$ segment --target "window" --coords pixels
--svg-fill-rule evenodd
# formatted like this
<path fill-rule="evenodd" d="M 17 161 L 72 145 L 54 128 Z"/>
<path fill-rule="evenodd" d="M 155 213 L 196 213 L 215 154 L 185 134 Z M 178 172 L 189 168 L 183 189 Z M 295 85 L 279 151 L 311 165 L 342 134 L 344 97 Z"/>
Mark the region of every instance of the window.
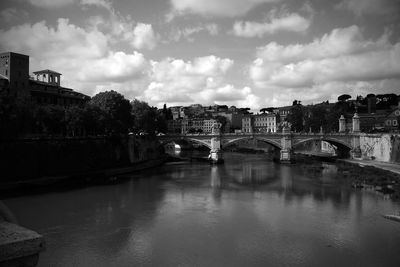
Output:
<path fill-rule="evenodd" d="M 393 120 L 393 126 L 397 126 L 398 124 L 397 120 Z"/>

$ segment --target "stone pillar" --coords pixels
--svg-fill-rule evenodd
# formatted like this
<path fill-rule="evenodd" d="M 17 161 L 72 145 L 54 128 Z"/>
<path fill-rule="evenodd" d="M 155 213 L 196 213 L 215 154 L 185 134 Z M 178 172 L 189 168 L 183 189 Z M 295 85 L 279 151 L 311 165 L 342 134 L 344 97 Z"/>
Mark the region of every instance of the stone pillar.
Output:
<path fill-rule="evenodd" d="M 210 162 L 214 164 L 221 163 L 223 163 L 223 153 L 221 149 L 221 142 L 220 129 L 221 125 L 218 123 L 217 123 L 213 125 L 212 132 L 211 144 L 211 148 L 210 152 L 209 157 Z"/>
<path fill-rule="evenodd" d="M 281 139 L 281 144 L 282 148 L 280 152 L 280 162 L 283 163 L 291 163 L 292 161 L 292 140 L 291 135 L 286 133 L 285 128 L 283 130 L 284 135 Z"/>
<path fill-rule="evenodd" d="M 360 132 L 360 120 L 357 112 L 356 111 L 352 119 L 352 132 L 355 133 Z"/>
<path fill-rule="evenodd" d="M 353 158 L 361 158 L 362 152 L 361 154 L 360 141 L 360 136 L 358 135 L 354 136 L 353 135 L 352 141 L 352 145 L 353 149 L 350 151 L 352 159 Z"/>
<path fill-rule="evenodd" d="M 345 119 L 343 115 L 341 115 L 341 117 L 339 119 L 339 133 L 344 133 L 346 130 L 346 123 Z"/>

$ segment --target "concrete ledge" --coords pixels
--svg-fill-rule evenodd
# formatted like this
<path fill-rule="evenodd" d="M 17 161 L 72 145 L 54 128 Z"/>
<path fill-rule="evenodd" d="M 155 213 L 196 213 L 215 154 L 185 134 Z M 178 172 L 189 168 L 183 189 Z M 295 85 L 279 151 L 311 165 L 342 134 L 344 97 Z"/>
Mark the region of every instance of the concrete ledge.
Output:
<path fill-rule="evenodd" d="M 38 260 L 39 254 L 44 248 L 44 237 L 33 231 L 17 225 L 4 221 L 0 221 L 0 266 L 36 266 Z"/>

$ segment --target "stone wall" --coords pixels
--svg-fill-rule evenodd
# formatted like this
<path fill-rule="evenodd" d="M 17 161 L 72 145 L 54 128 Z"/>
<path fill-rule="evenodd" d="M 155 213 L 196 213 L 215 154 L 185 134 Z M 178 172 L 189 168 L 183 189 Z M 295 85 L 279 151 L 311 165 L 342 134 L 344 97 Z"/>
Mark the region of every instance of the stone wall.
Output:
<path fill-rule="evenodd" d="M 397 135 L 391 134 L 363 134 L 360 138 L 360 146 L 362 153 L 362 159 L 371 159 L 384 162 L 400 162 L 400 136 L 396 134 Z"/>
<path fill-rule="evenodd" d="M 8 140 L 0 140 L 0 183 L 5 183 L 23 180 L 35 179 L 40 177 L 64 175 L 71 175 L 104 169 L 111 168 L 128 166 L 137 162 L 157 158 L 162 154 L 160 147 L 156 141 L 147 136 L 129 136 L 124 137 L 104 137 L 82 138 L 51 138 Z"/>

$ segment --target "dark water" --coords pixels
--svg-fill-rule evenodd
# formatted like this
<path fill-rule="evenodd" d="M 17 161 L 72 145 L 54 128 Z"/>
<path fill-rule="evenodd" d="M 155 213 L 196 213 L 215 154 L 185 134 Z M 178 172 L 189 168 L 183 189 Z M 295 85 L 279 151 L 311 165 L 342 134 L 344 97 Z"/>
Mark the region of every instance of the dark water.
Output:
<path fill-rule="evenodd" d="M 289 165 L 279 165 L 269 161 L 261 155 L 226 154 L 225 165 L 213 166 L 203 163 L 174 163 L 138 174 L 120 184 L 108 186 L 99 186 L 71 191 L 8 199 L 4 202 L 13 210 L 22 225 L 42 233 L 46 240 L 47 250 L 41 254 L 39 266 L 400 266 L 400 223 L 383 219 L 380 214 L 400 212 L 400 204 L 373 192 L 353 190 L 340 179 L 336 178 L 336 165 L 325 165 L 313 174 L 303 164 Z"/>

